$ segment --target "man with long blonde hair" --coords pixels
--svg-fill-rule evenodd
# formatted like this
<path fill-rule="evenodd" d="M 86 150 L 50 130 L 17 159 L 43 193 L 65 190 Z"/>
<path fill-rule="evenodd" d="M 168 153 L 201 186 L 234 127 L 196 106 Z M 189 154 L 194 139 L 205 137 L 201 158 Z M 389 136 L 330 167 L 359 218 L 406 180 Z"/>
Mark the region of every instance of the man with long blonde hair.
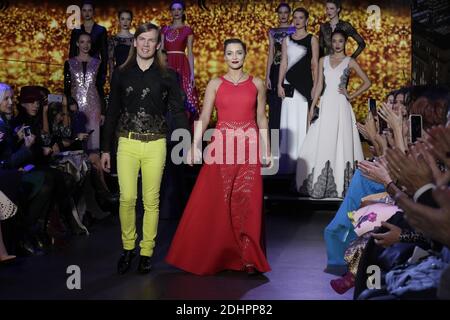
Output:
<path fill-rule="evenodd" d="M 136 212 L 137 184 L 139 171 L 141 171 L 143 201 L 145 211 L 143 221 L 143 237 L 140 243 L 140 260 L 138 270 L 142 273 L 148 273 L 151 269 L 151 258 L 155 244 L 159 213 L 159 197 L 160 185 L 166 160 L 166 140 L 167 126 L 165 115 L 167 111 L 171 112 L 176 127 L 189 129 L 188 120 L 184 110 L 183 102 L 175 73 L 161 65 L 158 55 L 161 45 L 160 28 L 151 23 L 147 23 L 138 27 L 134 36 L 134 43 L 127 60 L 122 66 L 114 71 L 111 83 L 110 105 L 107 112 L 102 143 L 102 168 L 109 173 L 110 167 L 110 159 L 111 142 L 115 132 L 119 137 L 117 156 L 117 168 L 120 191 L 120 205 L 119 212 L 122 232 L 123 252 L 118 263 L 118 273 L 123 274 L 128 271 L 135 253 L 135 243 L 137 238 L 136 227 Z"/>

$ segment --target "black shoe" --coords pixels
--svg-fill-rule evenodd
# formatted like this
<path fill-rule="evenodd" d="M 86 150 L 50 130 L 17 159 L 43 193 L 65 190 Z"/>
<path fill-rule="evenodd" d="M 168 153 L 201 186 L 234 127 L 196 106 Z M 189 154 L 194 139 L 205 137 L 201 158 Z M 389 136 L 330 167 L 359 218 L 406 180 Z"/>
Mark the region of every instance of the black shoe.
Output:
<path fill-rule="evenodd" d="M 132 250 L 124 250 L 118 262 L 118 273 L 120 274 L 124 274 L 128 271 L 131 266 L 131 263 L 135 255 L 135 253 L 134 249 Z"/>
<path fill-rule="evenodd" d="M 151 258 L 146 256 L 140 256 L 139 264 L 138 269 L 139 273 L 144 274 L 146 274 L 150 272 L 152 267 L 151 260 Z"/>
<path fill-rule="evenodd" d="M 97 196 L 100 202 L 103 203 L 111 204 L 113 205 L 118 203 L 119 201 L 119 195 L 117 194 L 115 194 L 105 190 L 97 192 Z"/>

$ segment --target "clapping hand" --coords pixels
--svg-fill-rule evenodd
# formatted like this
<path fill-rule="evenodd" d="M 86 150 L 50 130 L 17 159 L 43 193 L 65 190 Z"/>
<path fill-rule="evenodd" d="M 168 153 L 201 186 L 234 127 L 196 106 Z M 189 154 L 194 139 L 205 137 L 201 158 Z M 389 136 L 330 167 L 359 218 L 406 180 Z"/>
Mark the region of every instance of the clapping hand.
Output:
<path fill-rule="evenodd" d="M 394 130 L 399 130 L 403 131 L 403 117 L 400 110 L 397 113 L 392 110 L 386 103 L 382 103 L 380 108 L 378 109 L 378 113 L 379 117 L 380 117 L 387 122 L 388 126 Z"/>
<path fill-rule="evenodd" d="M 388 149 L 386 153 L 387 165 L 388 171 L 393 180 L 398 181 L 398 184 L 405 187 L 409 194 L 412 195 L 421 187 L 429 183 L 433 183 L 433 174 L 424 157 L 413 145 L 409 150 L 409 155 L 407 155 L 397 148 L 398 149 Z"/>
<path fill-rule="evenodd" d="M 398 206 L 404 210 L 406 219 L 412 227 L 433 239 L 450 247 L 450 188 L 447 186 L 440 186 L 433 190 L 433 196 L 440 208 L 434 208 L 420 204 L 415 202 L 404 194 L 398 194 L 396 197 L 396 202 Z"/>
<path fill-rule="evenodd" d="M 431 153 L 437 159 L 438 159 L 444 163 L 449 170 L 450 168 L 450 126 L 445 127 L 441 126 L 437 126 L 430 129 L 426 131 L 428 135 L 425 139 L 421 139 L 421 141 L 424 141 L 428 148 Z"/>

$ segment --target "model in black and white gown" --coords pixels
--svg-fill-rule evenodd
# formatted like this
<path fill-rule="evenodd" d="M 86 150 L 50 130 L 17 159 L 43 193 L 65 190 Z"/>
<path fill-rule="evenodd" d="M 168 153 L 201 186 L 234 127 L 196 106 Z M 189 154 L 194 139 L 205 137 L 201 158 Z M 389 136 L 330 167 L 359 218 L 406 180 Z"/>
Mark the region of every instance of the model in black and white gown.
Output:
<path fill-rule="evenodd" d="M 311 34 L 306 32 L 306 25 L 309 14 L 305 9 L 299 8 L 294 11 L 293 16 L 293 22 L 296 29 L 295 33 L 285 38 L 283 44 L 278 89 L 279 96 L 283 98 L 281 111 L 280 130 L 280 160 L 279 173 L 286 174 L 290 174 L 295 173 L 296 165 L 300 148 L 306 135 L 308 112 L 311 100 L 315 76 L 317 72 L 319 46 L 317 38 Z M 286 95 L 290 87 L 294 88 L 294 92 L 292 98 Z"/>

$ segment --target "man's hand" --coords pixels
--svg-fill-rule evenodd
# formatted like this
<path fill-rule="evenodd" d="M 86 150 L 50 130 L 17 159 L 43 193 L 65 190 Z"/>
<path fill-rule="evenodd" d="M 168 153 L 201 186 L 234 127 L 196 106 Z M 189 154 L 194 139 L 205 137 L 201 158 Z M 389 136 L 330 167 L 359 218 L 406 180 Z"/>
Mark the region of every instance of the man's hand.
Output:
<path fill-rule="evenodd" d="M 101 158 L 101 164 L 102 168 L 104 171 L 109 173 L 110 171 L 110 161 L 111 163 L 110 153 L 102 153 Z"/>
<path fill-rule="evenodd" d="M 404 210 L 406 219 L 411 226 L 431 238 L 447 246 L 450 246 L 450 188 L 447 186 L 441 186 L 433 190 L 433 196 L 440 208 L 437 209 L 417 203 L 403 194 L 399 193 L 396 197 L 397 205 Z"/>
<path fill-rule="evenodd" d="M 390 230 L 382 234 L 372 233 L 373 238 L 375 239 L 375 243 L 386 248 L 393 245 L 394 244 L 400 242 L 400 237 L 402 230 L 398 227 L 394 225 L 383 221 L 381 225 L 386 228 Z"/>

